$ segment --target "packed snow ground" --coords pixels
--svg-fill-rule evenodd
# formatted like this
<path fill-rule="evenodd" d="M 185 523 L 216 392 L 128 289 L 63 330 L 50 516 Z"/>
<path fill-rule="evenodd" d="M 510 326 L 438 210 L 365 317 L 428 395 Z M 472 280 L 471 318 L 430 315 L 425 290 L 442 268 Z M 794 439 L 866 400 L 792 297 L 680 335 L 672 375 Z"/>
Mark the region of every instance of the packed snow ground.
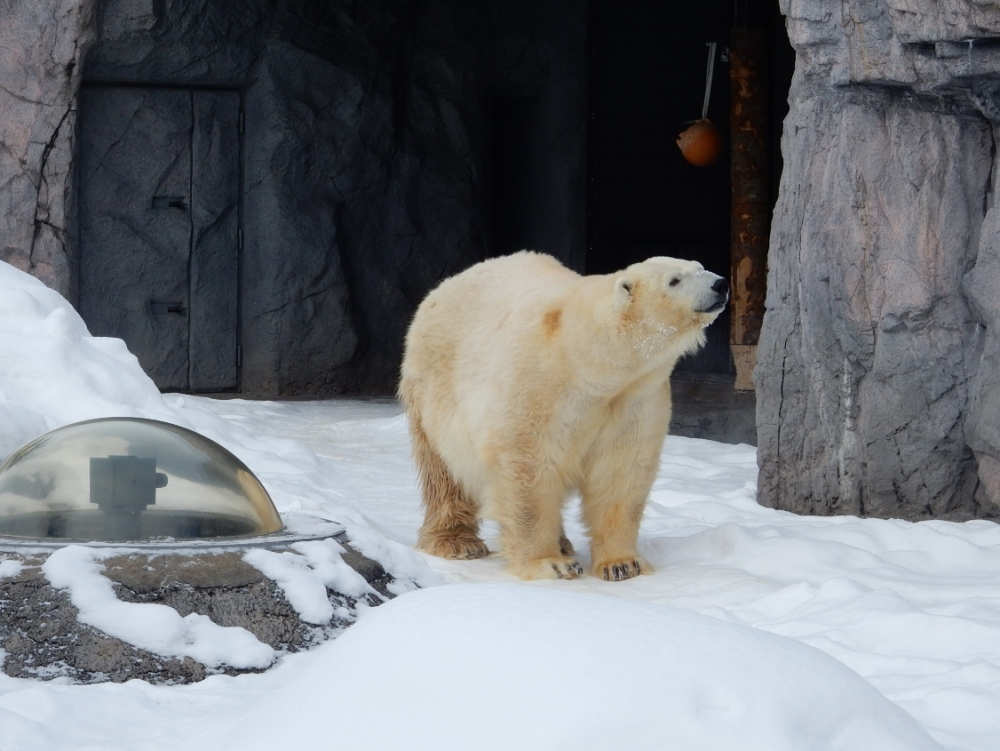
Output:
<path fill-rule="evenodd" d="M 65 300 L 0 262 L 0 459 L 41 432 L 78 420 L 113 415 L 151 417 L 191 427 L 226 445 L 258 474 L 282 511 L 339 520 L 366 553 L 381 560 L 411 592 L 368 612 L 343 636 L 310 652 L 284 656 L 266 672 L 235 677 L 216 675 L 191 686 L 152 686 L 141 681 L 87 686 L 0 676 L 0 751 L 329 748 L 648 749 L 929 749 L 1000 750 L 1000 526 L 983 521 L 964 524 L 800 517 L 756 504 L 754 448 L 669 437 L 641 530 L 641 551 L 656 573 L 616 584 L 593 579 L 522 584 L 505 573 L 500 558 L 450 563 L 412 550 L 421 517 L 404 418 L 395 402 L 256 402 L 159 395 L 119 341 L 92 338 Z M 586 541 L 572 504 L 566 530 L 586 562 Z M 82 595 L 84 606 L 117 607 L 98 591 Z M 0 553 L 0 585 L 19 568 Z M 487 526 L 487 542 L 495 547 L 495 529 Z M 55 566 L 54 576 L 67 575 L 68 566 Z"/>

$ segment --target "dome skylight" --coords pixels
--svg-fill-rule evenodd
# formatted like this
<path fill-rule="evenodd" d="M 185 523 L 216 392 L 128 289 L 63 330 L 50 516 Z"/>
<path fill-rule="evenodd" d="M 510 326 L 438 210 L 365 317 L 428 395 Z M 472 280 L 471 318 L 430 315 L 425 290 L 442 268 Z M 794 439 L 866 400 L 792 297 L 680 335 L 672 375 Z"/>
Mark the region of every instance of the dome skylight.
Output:
<path fill-rule="evenodd" d="M 21 447 L 0 468 L 0 536 L 44 540 L 116 542 L 238 537 L 268 534 L 282 530 L 283 524 L 267 492 L 250 470 L 228 450 L 196 432 L 167 423 L 139 418 L 108 418 L 75 423 L 50 432 Z"/>

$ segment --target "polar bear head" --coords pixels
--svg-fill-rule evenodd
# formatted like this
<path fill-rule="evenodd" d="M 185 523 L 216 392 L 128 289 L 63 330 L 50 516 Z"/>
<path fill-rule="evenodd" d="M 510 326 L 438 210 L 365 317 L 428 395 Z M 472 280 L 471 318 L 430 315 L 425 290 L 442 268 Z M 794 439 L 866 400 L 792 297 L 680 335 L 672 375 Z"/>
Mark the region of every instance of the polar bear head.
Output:
<path fill-rule="evenodd" d="M 619 317 L 619 325 L 644 360 L 675 359 L 704 345 L 705 340 L 704 329 L 713 322 L 729 301 L 729 285 L 725 279 L 704 269 L 701 263 L 665 257 L 654 257 L 633 265 L 614 275 L 613 307 Z"/>

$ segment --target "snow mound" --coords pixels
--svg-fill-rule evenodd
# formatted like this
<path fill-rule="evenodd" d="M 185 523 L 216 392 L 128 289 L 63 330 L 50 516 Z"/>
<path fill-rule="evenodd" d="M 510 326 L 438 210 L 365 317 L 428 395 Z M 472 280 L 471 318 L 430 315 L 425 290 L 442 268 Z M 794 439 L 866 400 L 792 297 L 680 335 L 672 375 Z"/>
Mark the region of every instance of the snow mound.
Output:
<path fill-rule="evenodd" d="M 173 413 L 164 403 L 159 392 L 121 340 L 91 337 L 80 317 L 64 298 L 38 280 L 0 261 L 0 424 L 0 460 L 37 435 L 69 423 L 104 416 L 140 416 L 166 420 Z"/>
<path fill-rule="evenodd" d="M 66 299 L 36 279 L 0 261 L 0 463 L 26 442 L 50 430 L 80 421 L 106 417 L 137 417 L 160 420 L 198 431 L 230 449 L 246 463 L 248 456 L 263 464 L 277 452 L 290 450 L 277 442 L 270 445 L 225 422 L 193 400 L 178 396 L 166 400 L 121 339 L 91 336 L 82 318 Z M 297 453 L 307 453 L 303 446 L 296 446 Z"/>
<path fill-rule="evenodd" d="M 463 748 L 532 751 L 620 749 L 698 749 L 712 751 L 939 750 L 940 746 L 908 715 L 841 662 L 795 640 L 660 605 L 533 586 L 458 584 L 409 593 L 370 612 L 335 642 L 322 647 L 310 668 L 239 720 L 226 748 L 250 751 L 283 748 L 363 748 L 367 751 Z"/>

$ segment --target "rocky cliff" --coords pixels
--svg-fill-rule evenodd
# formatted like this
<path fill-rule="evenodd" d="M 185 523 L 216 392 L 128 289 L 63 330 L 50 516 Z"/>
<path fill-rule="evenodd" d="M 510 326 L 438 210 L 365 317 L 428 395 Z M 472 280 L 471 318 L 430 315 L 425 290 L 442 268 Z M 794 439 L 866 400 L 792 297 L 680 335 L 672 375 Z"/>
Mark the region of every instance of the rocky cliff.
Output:
<path fill-rule="evenodd" d="M 76 97 L 81 77 L 81 58 L 95 36 L 96 0 L 0 0 L 0 151 L 0 259 L 42 279 L 46 284 L 68 296 L 71 285 L 70 240 L 68 235 L 73 207 L 70 178 L 76 120 Z"/>
<path fill-rule="evenodd" d="M 783 0 L 781 5 L 797 60 L 782 144 L 784 167 L 770 240 L 767 306 L 756 368 L 761 503 L 805 513 L 956 519 L 998 516 L 1000 495 L 1000 226 L 995 187 L 995 134 L 1000 112 L 1000 4 L 974 0 Z"/>

